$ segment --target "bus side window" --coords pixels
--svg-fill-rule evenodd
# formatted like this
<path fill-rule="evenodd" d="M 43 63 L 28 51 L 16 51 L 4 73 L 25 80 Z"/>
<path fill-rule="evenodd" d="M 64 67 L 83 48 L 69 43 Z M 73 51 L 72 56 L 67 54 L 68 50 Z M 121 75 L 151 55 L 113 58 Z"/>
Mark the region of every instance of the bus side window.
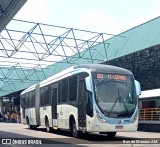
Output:
<path fill-rule="evenodd" d="M 43 106 L 44 104 L 44 95 L 43 97 L 44 93 L 44 89 L 43 86 L 40 90 L 40 105 Z"/>
<path fill-rule="evenodd" d="M 36 90 L 32 91 L 32 106 L 35 107 L 35 91 Z"/>
<path fill-rule="evenodd" d="M 68 79 L 64 79 L 62 82 L 62 100 L 61 98 L 62 102 L 67 102 L 68 100 L 68 89 L 69 85 L 68 87 L 69 83 L 68 85 Z"/>
<path fill-rule="evenodd" d="M 86 95 L 87 97 L 86 93 L 87 95 L 86 91 L 85 80 L 81 80 L 80 82 L 79 80 L 79 92 L 78 99 L 78 103 L 79 109 L 78 107 L 80 114 L 78 115 L 82 116 L 81 115 L 85 116 L 83 115 L 86 114 L 86 102 L 87 100 Z"/>
<path fill-rule="evenodd" d="M 29 92 L 28 97 L 28 101 L 29 105 L 28 103 L 30 109 L 31 107 L 32 109 L 32 92 L 33 91 Z"/>
<path fill-rule="evenodd" d="M 58 86 L 58 103 L 61 103 L 62 93 L 62 83 L 63 82 L 59 81 Z"/>
<path fill-rule="evenodd" d="M 69 101 L 76 101 L 77 99 L 77 75 L 75 76 L 73 76 L 69 78 Z"/>
<path fill-rule="evenodd" d="M 26 108 L 29 108 L 29 97 L 27 92 L 26 96 L 25 101 L 26 106 L 25 104 Z"/>
<path fill-rule="evenodd" d="M 90 91 L 86 90 L 87 100 L 87 115 L 90 115 L 88 116 L 93 117 L 93 107 L 92 94 Z"/>
<path fill-rule="evenodd" d="M 49 86 L 45 86 L 44 89 L 43 93 L 44 105 L 49 105 L 50 104 L 49 93 L 49 89 L 50 87 Z"/>
<path fill-rule="evenodd" d="M 50 86 L 44 86 L 46 87 L 42 87 L 40 90 L 40 96 L 41 104 L 40 102 L 41 106 L 45 106 L 50 104 L 50 98 L 49 94 Z"/>

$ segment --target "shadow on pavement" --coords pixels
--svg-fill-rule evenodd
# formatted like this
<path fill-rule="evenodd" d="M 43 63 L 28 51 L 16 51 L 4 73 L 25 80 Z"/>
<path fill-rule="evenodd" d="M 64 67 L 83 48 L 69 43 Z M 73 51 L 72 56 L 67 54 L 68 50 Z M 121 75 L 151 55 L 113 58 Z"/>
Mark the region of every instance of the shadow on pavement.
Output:
<path fill-rule="evenodd" d="M 71 131 L 61 130 L 55 130 L 57 131 L 53 131 L 52 134 L 61 135 L 67 137 L 72 137 L 70 138 L 54 138 L 57 140 L 63 140 L 64 142 L 76 144 L 106 144 L 113 143 L 113 142 L 117 144 L 119 143 L 123 143 L 123 140 L 133 140 L 133 138 L 127 137 L 116 136 L 113 138 L 106 137 L 108 136 L 106 135 L 96 134 L 82 133 L 79 138 L 73 138 L 70 132 Z M 36 128 L 38 129 L 34 131 L 37 131 L 46 132 L 46 129 L 44 128 Z"/>
<path fill-rule="evenodd" d="M 55 144 L 59 146 L 60 145 L 64 147 L 64 143 L 66 147 L 80 146 L 81 145 L 76 145 L 65 142 L 67 141 L 63 138 L 62 139 L 58 138 L 40 138 L 24 135 L 8 132 L 2 131 L 0 131 L 0 132 L 0 146 L 4 146 L 5 144 L 5 146 L 13 144 L 17 146 L 23 146 L 21 145 L 25 146 L 24 145 L 28 146 L 32 147 L 30 146 L 35 146 L 35 144 L 37 145 L 38 143 L 38 146 L 42 144 L 44 147 L 45 143 L 47 146 L 52 144 L 52 145 Z"/>

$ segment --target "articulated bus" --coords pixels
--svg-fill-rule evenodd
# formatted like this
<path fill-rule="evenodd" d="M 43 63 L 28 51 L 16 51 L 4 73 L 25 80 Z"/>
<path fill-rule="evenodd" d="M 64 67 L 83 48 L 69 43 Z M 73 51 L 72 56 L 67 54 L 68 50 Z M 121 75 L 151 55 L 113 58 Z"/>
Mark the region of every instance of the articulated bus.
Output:
<path fill-rule="evenodd" d="M 125 69 L 113 66 L 108 65 L 94 64 L 84 64 L 71 67 L 37 84 L 32 86 L 25 90 L 21 94 L 21 117 L 22 123 L 27 124 L 30 129 L 35 129 L 40 126 L 45 126 L 47 131 L 49 132 L 53 129 L 66 129 L 71 130 L 72 135 L 77 138 L 80 133 L 85 133 L 98 132 L 101 134 L 105 134 L 110 137 L 114 137 L 116 134 L 116 132 L 123 131 L 136 131 L 138 123 L 138 96 L 140 95 L 141 91 L 139 82 L 135 80 L 133 74 L 129 71 Z"/>

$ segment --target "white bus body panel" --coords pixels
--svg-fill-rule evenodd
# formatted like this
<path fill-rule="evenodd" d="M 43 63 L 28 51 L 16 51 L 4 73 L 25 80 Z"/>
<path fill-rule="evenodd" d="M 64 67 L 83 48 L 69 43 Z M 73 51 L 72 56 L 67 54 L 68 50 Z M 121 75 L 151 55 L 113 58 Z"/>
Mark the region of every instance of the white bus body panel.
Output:
<path fill-rule="evenodd" d="M 25 116 L 26 119 L 28 116 L 29 122 L 29 124 L 32 125 L 37 125 L 36 121 L 36 117 L 35 108 L 27 108 L 29 109 L 25 109 L 25 114 L 26 118 Z"/>
<path fill-rule="evenodd" d="M 45 118 L 47 115 L 48 119 L 50 128 L 52 125 L 52 119 L 51 110 L 51 106 L 43 106 L 45 107 L 40 107 L 40 121 L 42 126 L 45 126 Z"/>
<path fill-rule="evenodd" d="M 92 118 L 88 116 L 87 115 L 86 123 L 87 121 L 86 127 L 87 125 L 87 132 L 128 132 L 137 131 L 138 123 L 138 116 L 135 122 L 134 123 L 124 124 L 109 124 L 106 122 L 100 122 L 97 118 L 95 113 L 94 116 Z M 123 126 L 123 129 L 116 129 L 116 126 Z"/>
<path fill-rule="evenodd" d="M 71 105 L 67 104 L 60 104 L 62 105 L 57 105 L 58 122 L 58 128 L 69 129 L 69 118 L 72 114 L 74 117 L 77 125 L 78 123 L 78 109 L 75 107 Z"/>

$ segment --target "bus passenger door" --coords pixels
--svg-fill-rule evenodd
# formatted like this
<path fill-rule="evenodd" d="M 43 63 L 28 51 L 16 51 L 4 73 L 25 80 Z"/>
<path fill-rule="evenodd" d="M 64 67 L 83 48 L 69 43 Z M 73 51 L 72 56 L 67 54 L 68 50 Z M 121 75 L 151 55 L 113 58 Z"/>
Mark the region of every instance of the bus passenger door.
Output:
<path fill-rule="evenodd" d="M 78 121 L 80 129 L 85 129 L 86 127 L 86 89 L 85 80 L 81 80 L 80 82 L 79 80 L 79 86 L 78 101 Z"/>
<path fill-rule="evenodd" d="M 52 88 L 51 93 L 52 91 L 51 96 L 52 96 L 51 99 L 52 97 L 51 103 L 52 101 L 52 109 L 51 107 L 52 113 L 52 121 L 53 127 L 57 127 L 58 126 L 57 119 L 57 103 L 58 89 L 58 84 L 54 84 L 50 87 Z"/>

